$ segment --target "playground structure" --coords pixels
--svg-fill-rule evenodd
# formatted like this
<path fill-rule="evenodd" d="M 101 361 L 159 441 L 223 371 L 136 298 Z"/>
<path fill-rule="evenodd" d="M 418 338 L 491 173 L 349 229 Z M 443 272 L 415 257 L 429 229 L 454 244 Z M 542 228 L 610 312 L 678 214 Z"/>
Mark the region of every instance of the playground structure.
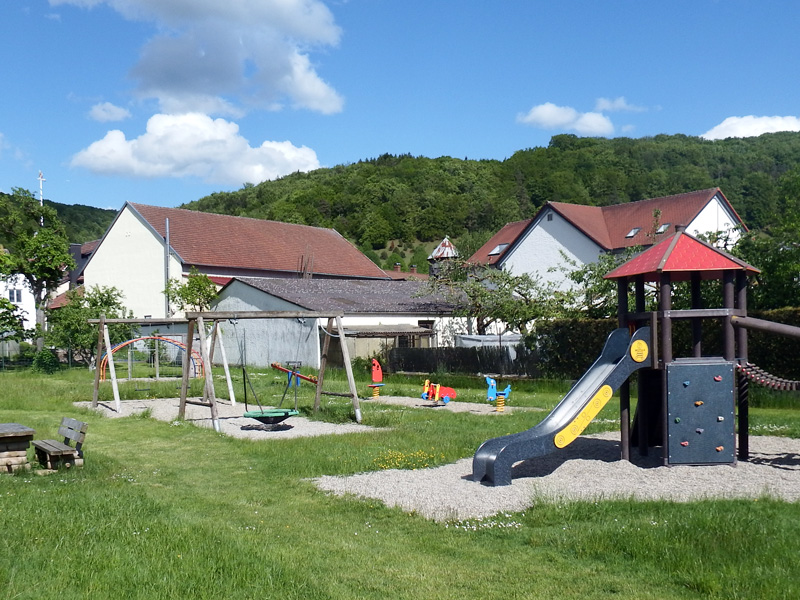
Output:
<path fill-rule="evenodd" d="M 497 382 L 493 377 L 486 376 L 485 380 L 487 384 L 487 402 L 494 403 L 496 408 L 496 412 L 504 412 L 505 408 L 505 403 L 511 392 L 511 386 L 509 383 L 504 390 L 500 391 L 497 390 Z"/>
<path fill-rule="evenodd" d="M 236 322 L 240 319 L 327 319 L 319 373 L 316 379 L 316 389 L 314 407 L 316 413 L 320 408 L 322 394 L 352 398 L 356 422 L 361 423 L 361 411 L 348 351 L 345 342 L 341 346 L 350 393 L 343 393 L 324 391 L 323 384 L 331 336 L 344 336 L 341 314 L 306 311 L 219 311 L 215 312 L 186 312 L 186 319 L 108 319 L 102 318 L 88 320 L 93 324 L 99 324 L 97 356 L 102 356 L 105 349 L 111 348 L 108 325 L 117 323 L 158 325 L 165 324 L 185 325 L 187 329 L 182 374 L 178 418 L 184 418 L 186 404 L 200 405 L 209 408 L 214 429 L 219 432 L 220 426 L 212 371 L 209 367 L 203 370 L 204 386 L 202 400 L 187 399 L 192 360 L 185 360 L 185 356 L 193 356 L 193 344 L 196 332 L 198 338 L 198 349 L 203 365 L 212 365 L 214 349 L 219 346 L 231 403 L 235 406 L 235 397 L 224 346 L 218 338 L 220 323 L 226 321 Z M 121 409 L 119 392 L 112 352 L 107 365 L 111 375 L 116 411 Z M 92 407 L 97 407 L 99 399 L 100 369 L 96 369 Z M 206 322 L 211 323 L 211 334 L 209 338 L 206 328 Z M 272 415 L 263 415 L 266 419 Z"/>
<path fill-rule="evenodd" d="M 430 380 L 425 380 L 421 397 L 424 400 L 429 400 L 433 401 L 434 405 L 438 404 L 440 400 L 446 405 L 451 400 L 456 398 L 457 393 L 453 388 L 445 387 L 435 383 L 431 383 Z"/>
<path fill-rule="evenodd" d="M 747 278 L 758 269 L 679 230 L 674 234 L 604 276 L 618 283 L 618 328 L 611 333 L 599 358 L 543 421 L 526 431 L 485 441 L 473 456 L 473 480 L 491 485 L 510 485 L 514 462 L 535 458 L 565 447 L 580 435 L 618 389 L 620 396 L 621 459 L 630 460 L 630 445 L 637 445 L 640 455 L 647 455 L 650 448 L 661 446 L 662 465 L 736 464 L 736 425 L 738 420 L 738 460 L 749 459 L 748 385 L 751 380 L 778 389 L 800 389 L 800 383 L 773 377 L 747 361 L 747 329 L 753 329 L 800 338 L 800 328 L 747 317 Z M 704 356 L 702 344 L 703 321 L 717 319 L 722 325 L 722 356 Z M 691 356 L 675 358 L 673 354 L 673 322 L 688 319 L 691 329 Z M 700 283 L 705 280 L 722 280 L 722 308 L 704 308 Z M 674 284 L 690 285 L 691 309 L 671 309 Z M 638 371 L 638 405 L 631 428 L 630 377 Z M 646 311 L 645 283 L 656 284 L 657 310 Z M 629 312 L 628 299 L 633 284 L 635 308 Z"/>
<path fill-rule="evenodd" d="M 135 349 L 138 344 L 150 342 L 153 348 L 148 350 L 147 364 L 152 366 L 153 379 L 160 380 L 171 376 L 164 377 L 161 371 L 162 364 L 161 353 L 164 346 L 171 346 L 184 353 L 186 349 L 185 341 L 171 337 L 150 335 L 133 338 L 120 343 L 111 348 L 112 355 L 125 348 L 128 350 L 128 379 L 134 379 L 133 354 L 139 350 Z M 205 366 L 199 353 L 196 349 L 191 356 L 192 377 L 202 377 Z M 109 358 L 107 351 L 100 360 L 99 368 L 101 381 L 105 381 Z M 182 371 L 182 360 L 177 367 Z"/>
<path fill-rule="evenodd" d="M 509 383 L 503 391 L 498 392 L 497 387 L 497 382 L 493 377 L 486 376 L 485 380 L 487 384 L 487 402 L 493 403 L 497 401 L 498 395 L 503 396 L 504 400 L 509 398 L 511 391 L 511 386 Z"/>
<path fill-rule="evenodd" d="M 375 399 L 379 398 L 380 392 L 380 388 L 384 386 L 383 379 L 383 374 L 381 366 L 377 359 L 373 358 L 371 370 L 372 382 L 373 383 L 367 386 L 372 389 L 372 398 Z"/>

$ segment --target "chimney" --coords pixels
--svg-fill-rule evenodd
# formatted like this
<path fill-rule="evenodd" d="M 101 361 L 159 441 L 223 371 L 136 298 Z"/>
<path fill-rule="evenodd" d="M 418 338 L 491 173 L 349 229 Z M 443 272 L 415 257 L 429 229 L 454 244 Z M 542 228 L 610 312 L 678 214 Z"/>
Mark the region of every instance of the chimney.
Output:
<path fill-rule="evenodd" d="M 401 270 L 401 264 L 399 263 L 394 263 L 393 267 L 393 271 L 398 272 L 402 271 Z"/>
<path fill-rule="evenodd" d="M 686 225 L 681 225 L 677 224 L 676 223 L 675 228 L 676 233 L 685 232 L 686 228 Z"/>
<path fill-rule="evenodd" d="M 410 273 L 416 274 L 417 272 L 417 265 L 411 265 L 410 268 Z"/>

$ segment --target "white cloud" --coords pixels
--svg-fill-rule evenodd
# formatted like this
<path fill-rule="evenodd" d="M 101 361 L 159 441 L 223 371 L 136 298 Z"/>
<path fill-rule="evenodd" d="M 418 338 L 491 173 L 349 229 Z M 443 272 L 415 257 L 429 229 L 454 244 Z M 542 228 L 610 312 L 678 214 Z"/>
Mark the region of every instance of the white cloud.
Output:
<path fill-rule="evenodd" d="M 342 111 L 344 99 L 319 76 L 309 57 L 311 49 L 338 45 L 341 32 L 328 8 L 319 0 L 238 0 L 234 2 L 210 0 L 50 0 L 51 5 L 70 4 L 86 8 L 107 4 L 128 19 L 155 22 L 159 32 L 142 47 L 139 61 L 131 70 L 140 97 L 157 99 L 163 112 L 189 112 L 213 110 L 214 114 L 241 115 L 246 108 L 274 109 L 286 102 L 293 106 L 330 114 Z"/>
<path fill-rule="evenodd" d="M 800 131 L 800 118 L 793 116 L 765 116 L 759 117 L 750 115 L 742 117 L 728 117 L 721 123 L 700 136 L 706 139 L 713 140 L 734 137 L 751 137 L 763 134 L 784 131 Z"/>
<path fill-rule="evenodd" d="M 631 112 L 642 112 L 646 111 L 646 108 L 640 106 L 629 104 L 623 96 L 612 99 L 604 98 L 598 98 L 594 109 L 599 112 L 616 112 L 620 111 Z"/>
<path fill-rule="evenodd" d="M 121 121 L 131 117 L 131 113 L 126 109 L 107 102 L 95 104 L 89 111 L 89 117 L 95 121 L 102 122 Z"/>
<path fill-rule="evenodd" d="M 544 129 L 562 129 L 574 131 L 582 135 L 595 136 L 611 135 L 614 131 L 614 126 L 608 117 L 597 112 L 591 112 L 581 113 L 571 107 L 558 106 L 550 102 L 535 106 L 526 114 L 518 114 L 517 121 L 521 123 Z"/>
<path fill-rule="evenodd" d="M 320 167 L 316 153 L 308 147 L 298 147 L 288 142 L 264 141 L 259 147 L 251 147 L 248 141 L 240 135 L 238 124 L 219 118 L 213 119 L 197 112 L 178 115 L 156 114 L 148 120 L 145 134 L 129 141 L 121 130 L 110 130 L 104 138 L 93 143 L 73 157 L 71 166 L 82 167 L 99 174 L 149 178 L 162 177 L 198 177 L 209 183 L 237 185 L 247 182 L 256 183 L 298 171 L 307 171 Z"/>

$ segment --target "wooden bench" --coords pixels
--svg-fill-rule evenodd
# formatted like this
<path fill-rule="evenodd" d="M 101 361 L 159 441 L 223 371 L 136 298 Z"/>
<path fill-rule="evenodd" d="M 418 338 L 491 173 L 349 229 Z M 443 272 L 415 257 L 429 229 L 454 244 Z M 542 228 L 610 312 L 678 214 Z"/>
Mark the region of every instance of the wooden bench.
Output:
<path fill-rule="evenodd" d="M 82 447 L 89 424 L 65 417 L 62 421 L 57 434 L 64 437 L 63 442 L 54 439 L 42 440 L 32 440 L 37 459 L 42 467 L 54 470 L 62 466 L 67 468 L 83 465 L 83 454 Z M 75 441 L 75 447 L 70 446 L 70 441 Z"/>

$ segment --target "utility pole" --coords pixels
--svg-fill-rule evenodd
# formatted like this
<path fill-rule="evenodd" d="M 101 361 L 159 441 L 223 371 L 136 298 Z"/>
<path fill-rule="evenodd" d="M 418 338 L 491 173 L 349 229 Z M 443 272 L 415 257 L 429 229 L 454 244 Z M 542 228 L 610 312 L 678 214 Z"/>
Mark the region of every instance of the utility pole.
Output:
<path fill-rule="evenodd" d="M 39 182 L 39 186 L 40 206 L 43 207 L 43 182 L 46 181 L 41 170 L 40 169 L 38 177 Z M 40 226 L 43 227 L 43 215 L 40 219 Z"/>

